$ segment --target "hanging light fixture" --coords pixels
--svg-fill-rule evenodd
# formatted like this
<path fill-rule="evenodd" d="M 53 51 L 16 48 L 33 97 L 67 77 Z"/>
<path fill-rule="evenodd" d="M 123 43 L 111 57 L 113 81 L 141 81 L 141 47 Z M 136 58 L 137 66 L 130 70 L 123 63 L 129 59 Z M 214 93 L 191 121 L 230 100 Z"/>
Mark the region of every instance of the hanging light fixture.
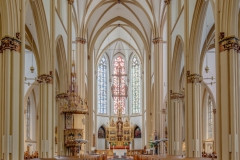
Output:
<path fill-rule="evenodd" d="M 211 72 L 210 73 L 210 69 L 208 65 L 208 52 L 206 52 L 206 62 L 205 71 L 207 75 L 205 76 L 208 76 L 202 79 L 207 80 L 211 80 L 211 82 L 207 82 L 204 84 L 208 84 L 212 85 L 216 83 L 216 81 L 212 81 L 216 79 L 215 78 Z M 207 33 L 208 30 L 208 26 L 207 15 L 207 10 L 206 12 L 206 40 L 207 38 L 208 33 L 207 35 L 208 31 Z"/>
<path fill-rule="evenodd" d="M 208 56 L 206 52 L 206 63 L 205 72 L 208 73 L 209 72 L 208 61 Z"/>
<path fill-rule="evenodd" d="M 32 64 L 30 68 L 28 69 L 30 70 L 25 76 L 25 84 L 28 84 L 29 87 L 31 84 L 37 85 L 39 84 L 32 83 L 28 81 L 36 81 L 37 80 L 37 76 L 35 72 L 34 73 L 35 69 L 33 65 L 33 52 L 32 54 Z"/>

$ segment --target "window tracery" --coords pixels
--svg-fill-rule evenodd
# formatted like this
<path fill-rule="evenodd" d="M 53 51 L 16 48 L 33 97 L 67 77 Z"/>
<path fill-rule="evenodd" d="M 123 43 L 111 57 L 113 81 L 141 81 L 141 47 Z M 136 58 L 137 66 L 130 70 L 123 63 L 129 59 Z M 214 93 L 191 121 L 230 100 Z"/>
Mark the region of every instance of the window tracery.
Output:
<path fill-rule="evenodd" d="M 30 139 L 30 99 L 28 96 L 27 105 L 26 120 L 26 138 L 29 139 Z"/>
<path fill-rule="evenodd" d="M 112 95 L 114 103 L 114 114 L 117 114 L 118 108 L 121 108 L 122 114 L 125 114 L 125 99 L 127 96 L 127 89 L 128 89 L 126 84 L 126 80 L 125 80 L 127 75 L 125 72 L 125 64 L 124 59 L 120 56 L 119 56 L 114 60 L 113 64 L 114 68 L 113 73 L 113 84 L 111 88 L 112 91 Z"/>
<path fill-rule="evenodd" d="M 105 57 L 103 56 L 98 66 L 98 113 L 105 114 L 107 113 L 107 62 Z"/>
<path fill-rule="evenodd" d="M 212 138 L 213 136 L 213 114 L 212 109 L 213 111 L 213 106 L 212 101 L 210 96 L 209 95 L 208 102 L 208 138 Z"/>
<path fill-rule="evenodd" d="M 134 56 L 132 62 L 132 113 L 140 113 L 140 65 L 138 60 L 136 56 Z"/>

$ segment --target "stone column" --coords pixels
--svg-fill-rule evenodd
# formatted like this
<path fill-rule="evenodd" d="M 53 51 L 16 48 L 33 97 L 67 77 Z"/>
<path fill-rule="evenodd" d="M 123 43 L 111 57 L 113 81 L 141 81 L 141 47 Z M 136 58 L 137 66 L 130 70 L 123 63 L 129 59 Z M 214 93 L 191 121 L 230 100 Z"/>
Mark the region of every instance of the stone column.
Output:
<path fill-rule="evenodd" d="M 227 2 L 223 0 L 215 1 L 215 37 L 216 59 L 216 78 L 217 108 L 216 116 L 217 118 L 217 155 L 219 160 L 232 159 L 236 160 L 240 158 L 239 151 L 239 147 L 240 139 L 239 135 L 240 129 L 239 117 L 240 113 L 239 93 L 240 89 L 239 79 L 240 77 L 240 65 L 239 48 L 238 37 L 237 39 L 239 25 L 238 21 L 238 16 L 239 10 L 238 6 L 239 2 L 238 0 L 233 0 L 227 3 Z"/>
<path fill-rule="evenodd" d="M 239 142 L 239 109 L 240 105 L 239 100 L 239 66 L 240 62 L 239 57 L 239 49 L 238 38 L 234 36 L 227 36 L 222 32 L 220 35 L 220 51 L 218 59 L 219 69 L 218 76 L 217 94 L 219 96 L 219 100 L 217 102 L 218 109 L 217 116 L 218 127 L 217 132 L 218 133 L 217 146 L 219 146 L 217 153 L 220 157 L 220 160 L 229 159 L 239 159 L 239 148 L 238 150 Z"/>
<path fill-rule="evenodd" d="M 51 140 L 50 144 L 52 144 L 51 148 L 52 154 L 51 152 L 51 157 L 54 157 L 55 155 L 55 126 L 56 128 L 55 120 L 55 116 L 58 116 L 58 113 L 55 113 L 56 109 L 55 110 L 56 104 L 56 99 L 55 101 L 56 91 L 56 79 L 54 79 L 52 82 L 52 87 L 49 91 L 50 93 L 48 94 L 52 94 L 52 99 L 50 104 L 49 102 L 49 106 L 52 106 L 51 112 L 50 113 L 49 118 L 51 118 L 52 124 L 49 129 L 49 135 L 53 135 L 50 137 L 49 136 L 49 140 Z M 51 14 L 50 21 L 51 19 L 50 27 L 51 31 L 50 40 L 51 46 L 52 64 L 50 67 L 52 68 L 52 76 L 55 78 L 55 71 L 56 53 L 55 36 L 56 23 L 55 21 L 56 19 L 55 14 L 56 16 L 55 7 L 55 0 L 51 0 L 51 6 L 50 4 L 51 10 Z"/>
<path fill-rule="evenodd" d="M 49 61 L 51 64 L 47 70 L 49 70 L 49 73 L 41 74 L 38 77 L 37 82 L 39 83 L 40 87 L 40 94 L 39 109 L 38 116 L 39 120 L 38 121 L 39 133 L 38 142 L 39 154 L 39 158 L 53 158 L 55 155 L 55 101 L 55 79 L 53 79 L 53 78 L 55 74 L 55 56 L 56 51 L 55 44 L 55 0 L 50 1 L 50 49 L 50 56 L 48 57 L 52 58 Z"/>
<path fill-rule="evenodd" d="M 37 80 L 40 86 L 40 96 L 38 118 L 39 118 L 38 122 L 39 140 L 38 139 L 39 145 L 39 158 L 51 158 L 54 156 L 53 152 L 54 146 L 55 144 L 53 140 L 54 134 L 53 126 L 54 126 L 53 114 L 55 113 L 53 110 L 53 100 L 55 100 L 56 99 L 52 97 L 53 95 L 53 84 L 52 86 L 53 80 L 52 73 L 50 70 L 50 74 L 43 74 L 39 76 Z"/>
<path fill-rule="evenodd" d="M 77 46 L 77 50 L 76 54 L 77 60 L 77 73 L 79 76 L 78 80 L 79 92 L 80 97 L 84 99 L 85 97 L 85 64 L 87 59 L 86 59 L 84 51 L 84 46 L 86 42 L 86 40 L 87 39 L 78 37 L 76 38 Z"/>
<path fill-rule="evenodd" d="M 214 137 L 213 135 L 214 143 L 213 145 L 214 149 L 213 147 L 213 152 L 216 153 L 216 141 L 217 137 L 216 139 L 217 135 L 216 137 L 217 131 L 217 124 L 216 126 L 217 122 L 216 113 L 216 109 L 213 109 L 213 123 L 214 121 L 213 126 L 213 131 L 214 135 L 213 133 Z"/>
<path fill-rule="evenodd" d="M 58 152 L 57 156 L 62 156 L 66 155 L 66 152 L 64 150 L 64 138 L 65 122 L 65 115 L 61 113 L 61 106 L 62 108 L 64 104 L 67 103 L 66 97 L 68 96 L 67 93 L 60 93 L 56 95 L 56 98 L 57 102 L 56 107 L 58 107 L 58 115 L 57 132 L 57 136 L 58 134 L 57 141 L 57 154 Z"/>
<path fill-rule="evenodd" d="M 68 72 L 68 85 L 70 85 L 71 79 L 70 81 L 72 69 L 72 22 L 73 24 L 72 19 L 72 5 L 74 2 L 74 0 L 66 0 L 68 1 L 67 16 L 67 30 L 68 34 L 67 43 L 67 56 Z"/>
<path fill-rule="evenodd" d="M 171 100 L 171 104 L 169 105 L 170 109 L 172 112 L 172 117 L 173 117 L 169 122 L 169 126 L 172 126 L 169 128 L 169 132 L 172 132 L 171 137 L 169 137 L 169 144 L 171 144 L 170 155 L 182 155 L 182 122 L 182 106 L 184 105 L 182 105 L 184 98 L 184 94 L 182 93 L 172 93 L 170 94 Z"/>
<path fill-rule="evenodd" d="M 93 114 L 93 106 L 98 103 L 95 103 L 94 85 L 96 84 L 95 80 L 94 71 L 94 57 L 89 55 L 88 56 L 88 81 L 89 79 L 88 83 L 91 85 L 88 85 L 88 96 L 87 94 L 88 100 L 89 113 L 88 126 L 88 135 L 87 140 L 89 140 L 89 145 L 88 150 L 91 151 L 91 147 L 94 147 L 93 141 L 93 136 L 94 132 L 93 127 L 95 128 L 93 121 L 95 118 Z M 94 55 L 93 53 L 92 55 Z"/>
<path fill-rule="evenodd" d="M 23 159 L 23 142 L 24 136 L 23 131 L 24 123 L 23 118 L 24 114 L 23 109 L 23 96 L 24 90 L 23 75 L 25 70 L 24 65 L 25 51 L 20 47 L 26 43 L 21 44 L 20 35 L 20 29 L 24 36 L 21 40 L 25 40 L 25 30 L 21 27 L 23 27 L 24 19 L 23 14 L 25 14 L 25 7 L 22 8 L 23 3 L 21 0 L 20 3 L 13 0 L 2 0 L 0 3 L 1 16 L 2 26 L 1 34 L 5 37 L 1 37 L 0 58 L 0 67 L 1 77 L 0 85 L 1 89 L 0 114 L 1 121 L 0 138 L 1 143 L 0 146 L 0 158 L 6 160 Z M 19 23 L 20 16 L 23 22 Z M 20 14 L 20 9 L 21 11 L 21 17 Z"/>
<path fill-rule="evenodd" d="M 78 88 L 78 93 L 83 100 L 84 101 L 86 101 L 85 96 L 85 64 L 87 59 L 86 59 L 84 51 L 84 46 L 86 42 L 86 39 L 78 37 L 76 39 L 77 52 L 76 50 L 77 67 L 77 73 L 78 77 L 77 78 L 77 82 L 79 89 Z M 81 128 L 84 129 L 84 133 L 83 137 L 85 140 L 86 133 L 85 124 L 83 124 L 82 123 Z M 78 115 L 81 120 L 85 119 L 85 115 Z"/>
<path fill-rule="evenodd" d="M 164 95 L 163 97 L 163 54 L 162 49 L 163 51 L 162 38 L 160 37 L 158 37 L 153 39 L 154 49 L 154 104 L 151 112 L 152 114 L 152 126 L 151 130 L 153 134 L 154 133 L 156 129 L 158 135 L 158 139 L 164 138 L 165 134 L 164 129 L 165 131 L 164 121 L 161 111 L 164 106 L 163 99 Z"/>
<path fill-rule="evenodd" d="M 162 116 L 160 112 L 162 108 L 164 103 L 163 102 L 163 61 L 162 42 L 161 44 L 162 40 L 161 36 L 153 39 L 154 49 L 154 105 L 151 111 L 152 115 L 151 120 L 152 118 L 152 123 L 151 132 L 154 133 L 155 131 L 156 130 L 158 134 L 158 139 L 163 138 L 164 138 L 164 136 L 161 131 L 160 133 L 160 128 L 163 124 L 162 120 Z"/>
<path fill-rule="evenodd" d="M 144 118 L 143 123 L 144 124 L 142 127 L 142 136 L 146 142 L 142 143 L 148 147 L 149 147 L 148 141 L 149 143 L 150 139 L 150 136 L 154 133 L 150 131 L 151 123 L 151 115 L 150 107 L 147 106 L 151 106 L 151 66 L 150 68 L 151 60 L 151 54 L 149 53 L 144 53 L 144 70 L 146 74 L 144 74 L 143 84 L 145 84 L 143 89 L 144 97 L 143 103 L 145 107 L 143 107 L 143 114 Z M 146 121 L 146 125 L 145 123 Z"/>
<path fill-rule="evenodd" d="M 3 144 L 4 138 L 4 127 L 5 115 L 4 98 L 4 87 L 3 89 L 4 85 L 3 82 L 4 79 L 3 72 L 4 74 L 3 69 L 2 67 L 0 70 L 0 148 L 1 146 L 0 153 L 0 158 L 3 159 L 4 148 L 2 144 Z M 1 67 L 4 61 L 3 60 L 3 53 L 2 46 L 0 46 L 0 63 Z"/>
<path fill-rule="evenodd" d="M 25 28 L 25 12 L 26 14 L 25 7 L 25 0 L 21 0 L 21 8 L 20 13 L 21 11 L 20 24 L 21 22 L 20 26 L 21 32 L 20 34 L 21 38 L 21 47 L 20 64 L 20 69 L 21 67 L 20 74 L 20 103 L 20 110 L 19 115 L 20 113 L 19 125 L 20 129 L 19 136 L 20 139 L 19 144 L 19 150 L 20 154 L 19 155 L 19 159 L 23 159 L 21 158 L 24 157 L 24 133 L 25 129 L 24 122 L 24 114 L 21 113 L 24 113 L 24 93 L 25 87 L 24 89 L 25 71 L 25 33 L 26 35 Z"/>
<path fill-rule="evenodd" d="M 201 157 L 202 145 L 202 136 L 201 132 L 202 128 L 202 122 L 201 95 L 201 86 L 202 78 L 203 77 L 198 74 L 191 74 L 188 70 L 186 79 L 187 81 L 187 85 L 186 89 L 188 94 L 186 96 L 187 104 L 185 107 L 185 112 L 186 140 L 186 156 L 189 157 Z"/>
<path fill-rule="evenodd" d="M 171 87 L 171 78 L 172 58 L 172 54 L 171 31 L 172 26 L 171 19 L 172 15 L 171 14 L 171 3 L 170 5 L 171 0 L 164 0 L 165 4 L 166 6 L 167 4 L 167 82 L 167 99 L 168 109 L 167 107 L 168 119 L 167 132 L 169 140 L 172 136 L 172 134 L 169 130 L 171 126 L 171 121 L 173 117 L 172 116 L 173 110 L 172 112 L 171 107 L 169 107 L 171 103 L 170 93 Z M 167 146 L 168 148 L 167 150 L 169 155 L 173 155 L 172 147 L 172 143 L 169 143 L 169 141 Z"/>
<path fill-rule="evenodd" d="M 160 129 L 162 137 L 158 139 L 164 138 L 167 138 L 166 135 L 165 127 L 167 126 L 166 122 L 167 123 L 166 109 L 165 108 L 161 110 L 161 115 L 162 113 L 161 120 L 162 124 Z M 161 154 L 165 154 L 166 153 L 165 149 L 164 142 L 161 142 L 159 146 L 160 147 L 159 150 L 160 155 Z"/>

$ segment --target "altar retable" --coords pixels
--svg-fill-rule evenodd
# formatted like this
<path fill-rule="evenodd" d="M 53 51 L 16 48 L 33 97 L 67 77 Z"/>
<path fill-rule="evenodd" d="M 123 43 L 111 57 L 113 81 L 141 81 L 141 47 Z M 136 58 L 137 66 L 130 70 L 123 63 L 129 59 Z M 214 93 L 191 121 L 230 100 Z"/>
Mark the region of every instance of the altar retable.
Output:
<path fill-rule="evenodd" d="M 110 148 L 113 149 L 129 149 L 129 146 L 132 141 L 134 138 L 134 130 L 133 126 L 131 126 L 128 118 L 124 118 L 124 120 L 123 120 L 121 108 L 119 108 L 118 111 L 118 117 L 116 121 L 115 122 L 113 117 L 110 122 L 110 123 L 106 128 L 107 132 L 106 133 L 106 138 L 110 145 Z"/>

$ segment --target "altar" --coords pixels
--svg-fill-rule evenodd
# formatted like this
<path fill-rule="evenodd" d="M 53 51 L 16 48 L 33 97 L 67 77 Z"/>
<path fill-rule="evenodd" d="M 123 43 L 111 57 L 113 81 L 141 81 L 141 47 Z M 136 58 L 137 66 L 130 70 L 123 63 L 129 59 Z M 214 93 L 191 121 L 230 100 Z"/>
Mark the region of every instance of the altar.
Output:
<path fill-rule="evenodd" d="M 114 118 L 111 119 L 110 124 L 107 125 L 106 130 L 106 139 L 109 143 L 109 148 L 117 150 L 118 148 L 119 150 L 126 149 L 130 149 L 130 143 L 133 141 L 134 137 L 134 130 L 133 126 L 131 126 L 128 118 L 123 119 L 121 109 L 119 108 L 118 112 L 118 116 L 116 120 L 114 120 Z"/>
<path fill-rule="evenodd" d="M 127 150 L 125 149 L 113 149 L 113 152 L 114 156 L 118 156 L 118 158 L 122 158 L 120 157 L 125 156 L 127 155 Z"/>

